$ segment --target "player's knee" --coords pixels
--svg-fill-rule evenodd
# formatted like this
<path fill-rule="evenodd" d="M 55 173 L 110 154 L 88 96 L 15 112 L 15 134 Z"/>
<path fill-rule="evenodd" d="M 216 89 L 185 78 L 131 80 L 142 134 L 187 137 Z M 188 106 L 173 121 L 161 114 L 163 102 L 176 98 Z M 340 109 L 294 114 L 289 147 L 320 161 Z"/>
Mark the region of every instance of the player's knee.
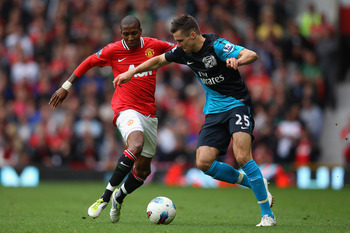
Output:
<path fill-rule="evenodd" d="M 136 169 L 136 172 L 137 176 L 143 179 L 145 179 L 151 174 L 151 170 L 147 168 L 146 169 L 144 168 L 139 168 L 141 169 Z"/>
<path fill-rule="evenodd" d="M 212 161 L 209 161 L 205 159 L 198 157 L 197 157 L 196 161 L 196 165 L 198 169 L 202 170 L 204 172 L 208 170 L 209 170 L 210 166 L 211 168 Z"/>
<path fill-rule="evenodd" d="M 133 152 L 136 156 L 139 156 L 141 154 L 143 147 L 143 142 L 134 142 L 133 144 L 129 145 L 128 149 Z"/>
<path fill-rule="evenodd" d="M 211 152 L 214 152 L 212 151 L 205 147 L 201 147 L 197 149 L 196 154 L 196 167 L 204 172 L 208 170 L 210 168 L 216 157 L 216 154 Z M 213 151 L 215 152 L 217 151 Z"/>

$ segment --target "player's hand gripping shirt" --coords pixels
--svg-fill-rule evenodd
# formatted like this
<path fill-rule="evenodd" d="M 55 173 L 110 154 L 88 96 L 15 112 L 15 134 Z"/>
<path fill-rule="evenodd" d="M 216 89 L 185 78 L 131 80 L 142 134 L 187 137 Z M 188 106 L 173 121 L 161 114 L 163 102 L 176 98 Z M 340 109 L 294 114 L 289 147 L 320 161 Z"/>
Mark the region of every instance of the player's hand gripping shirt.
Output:
<path fill-rule="evenodd" d="M 177 47 L 169 51 L 165 54 L 165 57 L 168 62 L 174 62 L 188 65 L 196 75 L 205 90 L 206 96 L 206 102 L 203 111 L 206 114 L 225 112 L 235 107 L 247 105 L 250 106 L 251 102 L 247 87 L 237 70 L 226 67 L 226 59 L 233 57 L 237 59 L 240 51 L 245 48 L 232 44 L 229 41 L 214 34 L 204 34 L 205 41 L 199 52 L 185 53 L 182 48 Z"/>
<path fill-rule="evenodd" d="M 172 44 L 152 38 L 146 37 L 141 37 L 141 46 L 135 49 L 132 49 L 128 47 L 124 40 L 118 41 L 114 43 L 110 43 L 98 52 L 88 57 L 73 73 L 79 77 L 92 67 L 97 66 L 102 67 L 107 66 L 111 66 L 113 71 L 114 77 L 135 67 L 136 67 L 145 61 L 153 57 L 164 53 L 174 47 Z M 111 102 L 112 108 L 115 114 L 113 122 L 115 122 L 117 114 L 122 111 L 128 109 L 133 109 L 147 116 L 155 117 L 156 115 L 155 93 L 156 81 L 156 71 L 151 71 L 135 74 L 132 79 L 121 87 L 117 86 Z"/>

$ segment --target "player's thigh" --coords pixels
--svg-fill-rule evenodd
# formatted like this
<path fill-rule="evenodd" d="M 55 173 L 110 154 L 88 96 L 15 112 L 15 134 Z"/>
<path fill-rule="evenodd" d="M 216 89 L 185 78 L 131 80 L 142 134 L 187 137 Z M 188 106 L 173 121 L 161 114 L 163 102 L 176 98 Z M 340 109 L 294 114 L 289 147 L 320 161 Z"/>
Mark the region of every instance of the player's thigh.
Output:
<path fill-rule="evenodd" d="M 219 115 L 213 115 L 215 116 L 207 115 L 206 120 L 199 134 L 197 145 L 197 152 L 200 147 L 203 147 L 200 151 L 205 150 L 207 149 L 202 149 L 206 147 L 210 147 L 215 148 L 220 152 L 218 154 L 222 155 L 226 154 L 228 145 L 229 145 L 231 138 L 231 134 L 229 133 L 228 126 L 227 124 L 221 122 L 221 119 Z M 203 154 L 205 153 L 200 153 Z"/>
<path fill-rule="evenodd" d="M 144 129 L 141 120 L 137 111 L 131 109 L 127 109 L 129 110 L 121 111 L 116 121 L 116 124 L 122 136 L 124 142 L 127 147 L 129 147 L 129 142 L 139 142 L 139 140 L 143 140 L 143 137 L 141 138 L 138 137 L 137 139 L 134 137 L 140 136 L 140 133 L 133 133 L 134 132 L 141 132 L 143 135 Z M 129 136 L 132 132 L 133 134 L 129 137 Z"/>
<path fill-rule="evenodd" d="M 251 108 L 247 106 L 240 106 L 230 110 L 229 114 L 229 130 L 231 135 L 236 132 L 244 132 L 251 135 L 252 139 L 253 137 L 253 132 L 255 124 L 255 122 L 251 112 Z"/>
<path fill-rule="evenodd" d="M 233 152 L 236 160 L 239 165 L 239 166 L 243 166 L 244 164 L 252 159 L 252 153 L 251 149 L 252 139 L 251 135 L 245 132 L 236 132 L 232 134 L 232 139 L 233 139 L 232 143 L 233 147 Z"/>
<path fill-rule="evenodd" d="M 139 151 L 142 146 L 140 154 L 146 157 L 152 158 L 156 151 L 157 139 L 157 135 L 158 119 L 152 117 L 146 116 L 132 109 L 128 109 L 120 113 L 117 119 L 116 124 L 122 136 L 124 141 L 128 148 L 132 150 L 130 147 L 137 146 L 135 151 Z"/>
<path fill-rule="evenodd" d="M 142 151 L 144 143 L 144 136 L 143 132 L 139 130 L 131 131 L 127 138 L 127 141 L 128 149 L 132 152 L 138 156 Z"/>
<path fill-rule="evenodd" d="M 145 116 L 141 114 L 140 113 L 140 118 L 144 131 L 143 130 L 144 140 L 143 149 L 141 153 L 142 156 L 149 158 L 153 158 L 156 152 L 157 141 L 157 137 L 158 119 L 156 118 Z"/>
<path fill-rule="evenodd" d="M 254 120 L 251 113 L 250 107 L 246 106 L 243 106 L 232 109 L 230 113 L 229 128 L 230 132 L 232 136 L 232 142 L 234 155 L 238 164 L 241 166 L 247 162 L 252 159 L 251 145 L 253 138 L 253 132 L 255 124 Z"/>

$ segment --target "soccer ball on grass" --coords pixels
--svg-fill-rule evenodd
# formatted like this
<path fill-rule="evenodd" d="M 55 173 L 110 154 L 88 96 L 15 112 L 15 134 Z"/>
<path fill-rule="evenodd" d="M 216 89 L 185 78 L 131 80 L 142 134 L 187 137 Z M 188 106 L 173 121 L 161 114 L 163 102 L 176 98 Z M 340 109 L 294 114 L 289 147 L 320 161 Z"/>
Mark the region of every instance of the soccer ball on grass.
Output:
<path fill-rule="evenodd" d="M 156 197 L 148 204 L 147 209 L 147 215 L 150 221 L 156 224 L 167 224 L 171 223 L 174 219 L 176 214 L 176 208 L 173 202 L 169 198 L 165 197 Z"/>

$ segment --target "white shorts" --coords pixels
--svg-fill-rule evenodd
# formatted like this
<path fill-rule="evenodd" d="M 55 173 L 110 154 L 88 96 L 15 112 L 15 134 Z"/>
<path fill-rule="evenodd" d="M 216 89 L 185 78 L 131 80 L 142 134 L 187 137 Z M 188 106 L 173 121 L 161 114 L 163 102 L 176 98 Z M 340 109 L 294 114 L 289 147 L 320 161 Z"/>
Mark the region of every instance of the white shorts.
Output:
<path fill-rule="evenodd" d="M 144 135 L 144 144 L 143 149 L 141 153 L 142 156 L 150 158 L 154 158 L 153 157 L 156 151 L 157 139 L 157 135 L 158 119 L 150 116 L 146 116 L 132 109 L 121 111 L 116 121 L 116 124 L 123 138 L 125 145 L 127 145 L 127 139 L 130 133 L 134 131 L 142 131 Z"/>

